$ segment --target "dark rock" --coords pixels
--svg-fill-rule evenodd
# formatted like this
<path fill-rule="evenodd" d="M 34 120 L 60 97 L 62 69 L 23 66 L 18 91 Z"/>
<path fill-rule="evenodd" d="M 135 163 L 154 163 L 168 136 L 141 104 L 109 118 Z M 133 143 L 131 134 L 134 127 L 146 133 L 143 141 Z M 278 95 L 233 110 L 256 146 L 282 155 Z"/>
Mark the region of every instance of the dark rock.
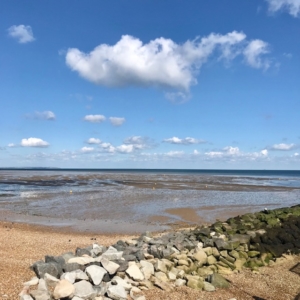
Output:
<path fill-rule="evenodd" d="M 219 288 L 229 288 L 230 284 L 223 276 L 217 273 L 213 273 L 209 278 L 209 281 L 214 287 Z"/>
<path fill-rule="evenodd" d="M 79 257 L 85 255 L 91 256 L 91 251 L 85 248 L 76 248 L 75 255 Z"/>
<path fill-rule="evenodd" d="M 42 261 L 37 261 L 39 262 L 35 262 L 32 266 L 32 268 L 38 278 L 43 278 L 46 273 L 47 273 L 57 278 L 60 278 L 60 276 L 62 273 L 62 268 L 59 264 L 55 263 L 46 263 Z"/>
<path fill-rule="evenodd" d="M 80 269 L 80 270 L 84 270 L 85 268 L 86 267 L 77 263 L 67 263 L 63 265 L 62 268 L 64 272 L 70 272 Z"/>

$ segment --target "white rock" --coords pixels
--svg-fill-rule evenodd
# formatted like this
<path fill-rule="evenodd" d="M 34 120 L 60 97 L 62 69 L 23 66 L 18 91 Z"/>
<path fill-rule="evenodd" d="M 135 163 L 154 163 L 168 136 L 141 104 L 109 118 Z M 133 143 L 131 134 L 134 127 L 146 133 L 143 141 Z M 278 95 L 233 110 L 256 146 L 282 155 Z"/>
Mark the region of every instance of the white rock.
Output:
<path fill-rule="evenodd" d="M 176 279 L 176 274 L 174 274 L 174 273 L 170 271 L 170 273 L 169 271 L 167 275 L 170 281 L 175 281 Z"/>
<path fill-rule="evenodd" d="M 167 268 L 166 264 L 162 261 L 161 260 L 157 260 L 154 266 L 156 271 L 160 271 L 166 273 L 167 273 Z"/>
<path fill-rule="evenodd" d="M 156 272 L 154 276 L 161 281 L 166 282 L 168 282 L 168 278 L 167 276 L 164 272 L 158 271 L 160 272 Z"/>
<path fill-rule="evenodd" d="M 111 299 L 118 300 L 126 300 L 127 298 L 127 293 L 124 287 L 120 285 L 111 285 L 108 287 L 107 294 Z"/>
<path fill-rule="evenodd" d="M 22 300 L 33 300 L 33 298 L 29 295 L 21 295 L 19 299 Z"/>
<path fill-rule="evenodd" d="M 133 287 L 130 291 L 130 295 L 133 300 L 146 300 L 146 299 L 143 293 L 139 288 L 135 287 Z"/>
<path fill-rule="evenodd" d="M 145 279 L 149 280 L 148 279 L 152 276 L 150 275 L 154 275 L 154 268 L 153 264 L 147 261 L 143 260 L 140 261 L 141 266 L 141 270 L 144 275 Z"/>
<path fill-rule="evenodd" d="M 47 288 L 48 287 L 55 287 L 58 283 L 59 281 L 60 280 L 55 277 L 47 273 L 44 275 L 44 279 L 46 283 Z"/>
<path fill-rule="evenodd" d="M 29 281 L 26 282 L 22 285 L 26 286 L 30 286 L 37 285 L 39 281 L 39 278 L 38 277 L 34 277 Z"/>
<path fill-rule="evenodd" d="M 54 290 L 53 295 L 54 299 L 69 298 L 73 297 L 75 290 L 75 288 L 73 284 L 72 284 L 67 280 L 63 279 L 57 284 Z"/>
<path fill-rule="evenodd" d="M 76 273 L 74 272 L 67 272 L 62 274 L 60 279 L 64 279 L 69 281 L 69 282 L 73 284 L 75 282 L 76 278 Z M 86 275 L 85 273 L 86 277 L 89 277 Z"/>
<path fill-rule="evenodd" d="M 74 257 L 69 259 L 68 262 L 69 263 L 77 263 L 81 265 L 83 265 L 88 264 L 95 261 L 94 258 L 93 258 L 89 256 L 83 256 L 81 257 Z"/>
<path fill-rule="evenodd" d="M 81 270 L 76 270 L 69 273 L 74 273 L 76 277 L 75 281 L 76 280 L 84 280 L 88 281 L 89 279 L 89 278 L 86 273 Z"/>
<path fill-rule="evenodd" d="M 48 289 L 46 283 L 44 279 L 39 279 L 39 281 L 37 289 L 43 291 L 48 291 Z"/>
<path fill-rule="evenodd" d="M 110 261 L 104 257 L 102 257 L 101 261 L 100 261 L 104 269 L 111 275 L 115 274 L 120 267 L 121 266 L 116 263 Z"/>
<path fill-rule="evenodd" d="M 127 275 L 131 278 L 136 281 L 140 281 L 144 280 L 144 276 L 140 270 L 137 265 L 132 265 L 125 271 Z"/>
<path fill-rule="evenodd" d="M 115 248 L 111 246 L 110 246 L 107 251 L 102 254 L 102 258 L 105 258 L 109 260 L 114 260 L 121 259 L 123 255 L 123 251 L 119 251 Z"/>
<path fill-rule="evenodd" d="M 94 297 L 98 294 L 97 293 L 94 289 L 91 283 L 87 281 L 83 280 L 78 282 L 77 281 L 74 285 L 75 289 L 75 296 L 76 296 L 83 299 L 89 299 Z"/>
<path fill-rule="evenodd" d="M 87 267 L 85 271 L 93 282 L 95 286 L 96 285 L 99 285 L 101 282 L 104 276 L 107 272 L 105 269 L 99 266 L 95 265 L 90 265 L 92 266 Z"/>
<path fill-rule="evenodd" d="M 204 281 L 204 290 L 208 292 L 212 292 L 215 291 L 215 288 L 211 283 Z"/>
<path fill-rule="evenodd" d="M 182 279 L 177 279 L 175 282 L 175 286 L 179 287 L 180 286 L 184 286 L 186 284 L 186 280 Z"/>
<path fill-rule="evenodd" d="M 124 287 L 125 289 L 125 290 L 129 291 L 132 287 L 132 285 L 130 283 L 118 276 L 114 276 L 112 280 L 110 281 L 116 283 L 118 285 L 120 285 Z"/>

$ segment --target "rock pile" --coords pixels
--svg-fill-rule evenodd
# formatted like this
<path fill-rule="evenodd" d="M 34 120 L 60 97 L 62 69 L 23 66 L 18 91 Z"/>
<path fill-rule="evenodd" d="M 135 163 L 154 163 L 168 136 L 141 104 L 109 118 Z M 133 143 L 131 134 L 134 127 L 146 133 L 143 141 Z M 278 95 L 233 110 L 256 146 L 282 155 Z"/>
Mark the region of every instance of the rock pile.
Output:
<path fill-rule="evenodd" d="M 76 249 L 75 253 L 66 253 L 59 256 L 46 256 L 44 261 L 37 261 L 31 267 L 37 276 L 24 284 L 24 288 L 20 294 L 20 300 L 50 300 L 54 299 L 91 300 L 126 299 L 141 300 L 145 299 L 142 291 L 156 287 L 170 292 L 176 287 L 185 285 L 191 288 L 212 292 L 217 288 L 229 287 L 229 283 L 222 275 L 237 272 L 246 266 L 256 271 L 260 267 L 271 263 L 286 252 L 299 253 L 300 245 L 300 206 L 269 211 L 267 210 L 253 214 L 248 214 L 229 219 L 225 222 L 218 221 L 210 226 L 168 233 L 155 238 L 148 231 L 135 240 L 119 241 L 108 248 L 95 243 L 89 247 Z"/>

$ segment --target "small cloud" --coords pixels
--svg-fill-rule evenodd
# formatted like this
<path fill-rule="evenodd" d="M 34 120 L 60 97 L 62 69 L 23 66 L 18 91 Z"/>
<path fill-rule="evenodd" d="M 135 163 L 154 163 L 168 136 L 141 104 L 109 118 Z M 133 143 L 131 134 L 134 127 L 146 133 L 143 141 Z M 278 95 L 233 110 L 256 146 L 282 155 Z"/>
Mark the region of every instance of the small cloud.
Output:
<path fill-rule="evenodd" d="M 100 146 L 105 152 L 111 153 L 115 153 L 116 149 L 116 148 L 109 143 L 101 143 Z"/>
<path fill-rule="evenodd" d="M 193 152 L 194 155 L 197 155 L 201 153 L 199 151 L 195 149 Z"/>
<path fill-rule="evenodd" d="M 21 142 L 21 146 L 26 147 L 48 147 L 49 145 L 49 143 L 41 139 L 37 138 L 31 138 L 33 137 L 26 139 L 22 139 Z"/>
<path fill-rule="evenodd" d="M 56 118 L 55 114 L 51 111 L 45 111 L 41 112 L 37 111 L 34 114 L 30 115 L 30 114 L 25 116 L 29 119 L 44 120 L 49 120 L 51 121 L 56 119 Z"/>
<path fill-rule="evenodd" d="M 106 119 L 106 117 L 102 115 L 87 115 L 84 117 L 84 121 L 87 121 L 93 123 L 100 123 L 105 121 Z"/>
<path fill-rule="evenodd" d="M 298 17 L 300 13 L 300 1 L 298 0 L 264 0 L 268 2 L 269 6 L 269 11 L 271 12 L 275 12 L 281 10 L 287 10 L 289 14 L 293 16 L 294 17 Z"/>
<path fill-rule="evenodd" d="M 100 144 L 101 142 L 101 140 L 97 138 L 89 138 L 87 142 L 89 144 Z"/>
<path fill-rule="evenodd" d="M 125 118 L 115 117 L 110 117 L 109 119 L 112 125 L 115 126 L 120 126 L 125 122 Z"/>
<path fill-rule="evenodd" d="M 9 143 L 7 146 L 10 148 L 17 147 L 15 146 L 18 146 L 13 143 Z"/>
<path fill-rule="evenodd" d="M 190 137 L 188 137 L 181 139 L 177 137 L 173 137 L 171 138 L 165 139 L 162 141 L 166 143 L 177 144 L 188 145 L 192 144 L 196 144 L 205 143 L 205 142 L 206 141 L 197 139 Z"/>
<path fill-rule="evenodd" d="M 282 143 L 278 144 L 274 144 L 274 145 L 270 147 L 270 150 L 288 151 L 293 149 L 297 146 L 296 145 L 292 143 L 293 144 L 289 144 Z"/>
<path fill-rule="evenodd" d="M 23 44 L 34 41 L 35 39 L 33 35 L 32 29 L 31 26 L 19 25 L 12 25 L 8 30 L 9 35 L 14 38 L 17 39 L 18 42 Z"/>
<path fill-rule="evenodd" d="M 165 94 L 165 98 L 169 100 L 171 102 L 175 104 L 182 104 L 188 101 L 191 97 L 189 93 L 177 92 L 166 92 Z"/>
<path fill-rule="evenodd" d="M 269 155 L 268 154 L 268 150 L 266 149 L 265 149 L 261 151 L 261 154 L 265 156 Z"/>
<path fill-rule="evenodd" d="M 94 151 L 94 148 L 92 147 L 82 147 L 80 151 L 84 153 L 89 153 Z"/>
<path fill-rule="evenodd" d="M 288 59 L 290 59 L 294 56 L 290 53 L 283 53 L 283 56 Z"/>
<path fill-rule="evenodd" d="M 243 53 L 247 64 L 252 67 L 255 68 L 259 69 L 260 68 L 267 69 L 271 66 L 269 60 L 263 60 L 261 56 L 270 52 L 269 51 L 268 49 L 269 47 L 267 43 L 261 40 L 256 40 L 250 41 L 247 46 L 244 50 Z"/>
<path fill-rule="evenodd" d="M 116 150 L 120 153 L 131 153 L 133 152 L 135 148 L 134 145 L 128 145 L 122 144 L 124 145 L 121 145 L 117 147 L 116 146 Z"/>

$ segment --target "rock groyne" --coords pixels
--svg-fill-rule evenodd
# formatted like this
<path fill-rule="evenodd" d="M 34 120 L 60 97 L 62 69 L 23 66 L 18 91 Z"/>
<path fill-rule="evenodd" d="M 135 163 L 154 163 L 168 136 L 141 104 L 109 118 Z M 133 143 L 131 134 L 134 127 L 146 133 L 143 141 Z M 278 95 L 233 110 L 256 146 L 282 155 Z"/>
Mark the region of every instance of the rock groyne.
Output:
<path fill-rule="evenodd" d="M 106 300 L 110 299 L 121 300 L 131 298 L 135 300 L 144 300 L 143 290 L 155 288 L 171 291 L 176 287 L 185 285 L 191 288 L 212 292 L 217 288 L 227 288 L 230 284 L 222 275 L 238 272 L 244 268 L 250 268 L 254 271 L 258 271 L 259 267 L 272 264 L 284 253 L 300 253 L 300 205 L 294 207 L 263 211 L 231 218 L 224 222 L 218 221 L 209 226 L 200 226 L 192 229 L 166 233 L 153 237 L 150 231 L 133 240 L 120 240 L 109 248 L 96 243 L 84 248 L 77 248 L 74 253 L 65 253 L 59 256 L 46 255 L 44 260 L 35 262 L 31 267 L 37 276 L 24 284 L 24 288 L 20 294 L 20 300 L 50 300 L 54 299 L 77 300 Z"/>

